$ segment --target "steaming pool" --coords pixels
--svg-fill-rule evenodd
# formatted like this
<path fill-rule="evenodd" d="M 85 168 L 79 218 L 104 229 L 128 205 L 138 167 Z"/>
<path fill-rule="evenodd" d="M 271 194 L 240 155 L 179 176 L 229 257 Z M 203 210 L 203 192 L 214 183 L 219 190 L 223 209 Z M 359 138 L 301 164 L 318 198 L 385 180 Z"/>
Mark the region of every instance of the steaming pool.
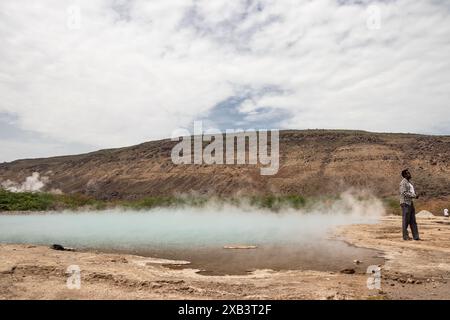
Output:
<path fill-rule="evenodd" d="M 344 268 L 353 267 L 359 272 L 365 272 L 368 265 L 383 263 L 383 260 L 376 251 L 352 246 L 340 240 L 332 239 L 332 230 L 335 226 L 359 223 L 375 223 L 376 219 L 340 213 L 301 213 L 294 211 L 279 213 L 257 210 L 245 210 L 237 208 L 185 209 L 159 209 L 144 211 L 130 211 L 108 210 L 97 212 L 62 212 L 19 214 L 0 214 L 0 243 L 21 243 L 45 245 L 57 244 L 82 250 L 96 250 L 104 252 L 120 252 L 164 259 L 190 261 L 189 265 L 171 265 L 172 268 L 188 267 L 201 270 L 200 274 L 243 274 L 258 269 L 289 270 L 296 269 L 306 269 L 326 271 L 338 271 Z M 253 249 L 225 249 L 224 247 L 235 245 L 257 246 Z M 355 259 L 363 261 L 358 267 L 352 263 Z"/>

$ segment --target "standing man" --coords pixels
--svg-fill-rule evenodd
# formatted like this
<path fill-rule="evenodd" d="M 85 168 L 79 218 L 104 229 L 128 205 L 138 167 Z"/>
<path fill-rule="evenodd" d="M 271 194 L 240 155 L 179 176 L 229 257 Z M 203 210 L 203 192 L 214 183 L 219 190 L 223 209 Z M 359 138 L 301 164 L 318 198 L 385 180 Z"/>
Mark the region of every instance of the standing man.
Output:
<path fill-rule="evenodd" d="M 400 203 L 402 210 L 402 222 L 403 240 L 412 240 L 409 236 L 407 228 L 410 227 L 414 240 L 420 240 L 419 236 L 418 227 L 416 221 L 415 212 L 415 208 L 412 199 L 418 199 L 418 195 L 416 195 L 414 188 L 410 181 L 412 177 L 408 169 L 406 169 L 401 172 L 403 179 L 400 184 Z"/>

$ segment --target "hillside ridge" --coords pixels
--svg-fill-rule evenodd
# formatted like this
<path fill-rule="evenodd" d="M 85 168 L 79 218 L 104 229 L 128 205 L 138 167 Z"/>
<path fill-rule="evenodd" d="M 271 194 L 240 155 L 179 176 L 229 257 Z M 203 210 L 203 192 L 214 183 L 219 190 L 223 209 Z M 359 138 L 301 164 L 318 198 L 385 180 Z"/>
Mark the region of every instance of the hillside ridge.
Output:
<path fill-rule="evenodd" d="M 149 196 L 193 194 L 220 196 L 241 195 L 265 195 L 269 194 L 284 195 L 294 194 L 311 195 L 337 194 L 351 188 L 366 189 L 381 197 L 397 195 L 400 172 L 403 168 L 411 168 L 417 189 L 429 198 L 448 198 L 450 194 L 450 136 L 434 136 L 399 133 L 378 133 L 348 130 L 288 130 L 280 131 L 280 165 L 278 173 L 272 176 L 261 176 L 258 165 L 174 165 L 169 154 L 176 143 L 168 139 L 145 142 L 134 146 L 101 150 L 84 154 L 35 159 L 26 159 L 0 164 L 0 183 L 8 180 L 20 183 L 34 172 L 38 172 L 49 179 L 45 189 L 58 189 L 65 193 L 80 193 L 100 199 L 137 199 Z"/>

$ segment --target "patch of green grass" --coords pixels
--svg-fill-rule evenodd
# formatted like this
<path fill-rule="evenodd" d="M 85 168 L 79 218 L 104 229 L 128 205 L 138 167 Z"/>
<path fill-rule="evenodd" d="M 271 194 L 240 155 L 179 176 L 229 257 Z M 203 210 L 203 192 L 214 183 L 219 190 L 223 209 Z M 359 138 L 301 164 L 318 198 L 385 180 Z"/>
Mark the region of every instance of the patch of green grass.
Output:
<path fill-rule="evenodd" d="M 284 201 L 289 204 L 289 205 L 295 209 L 299 209 L 305 207 L 307 203 L 306 199 L 303 196 L 299 195 L 289 195 L 285 197 L 284 196 Z"/>
<path fill-rule="evenodd" d="M 68 209 L 75 210 L 81 208 L 88 207 L 99 210 L 107 208 L 107 203 L 103 201 L 97 200 L 84 195 L 77 194 L 71 195 L 59 195 L 47 193 L 39 193 L 25 192 L 15 193 L 0 189 L 0 211 L 42 211 L 64 209 Z"/>
<path fill-rule="evenodd" d="M 250 198 L 250 204 L 257 207 L 277 211 L 283 208 L 289 207 L 290 208 L 299 209 L 305 207 L 307 203 L 306 199 L 303 196 L 297 195 L 277 196 L 271 195 L 266 196 L 256 196 Z"/>
<path fill-rule="evenodd" d="M 216 204 L 223 205 L 228 204 L 238 206 L 242 204 L 249 204 L 254 207 L 277 211 L 286 208 L 300 209 L 313 202 L 305 199 L 303 196 L 298 195 L 278 196 L 272 195 L 248 197 L 231 197 L 215 198 L 211 199 L 205 196 L 153 196 L 135 200 L 124 200 L 106 201 L 98 200 L 88 196 L 80 194 L 70 194 L 58 195 L 46 193 L 14 193 L 0 189 L 0 211 L 33 211 L 62 210 L 66 209 L 75 210 L 80 209 L 101 210 L 114 207 L 121 207 L 127 209 L 139 210 L 160 207 L 203 207 L 211 201 Z"/>
<path fill-rule="evenodd" d="M 387 213 L 390 214 L 397 215 L 401 215 L 401 208 L 398 199 L 394 198 L 384 198 L 383 201 L 383 203 Z"/>
<path fill-rule="evenodd" d="M 0 189 L 0 211 L 43 211 L 51 209 L 54 202 L 54 196 L 50 194 L 32 193 L 27 192 L 21 193 L 15 193 L 3 190 Z"/>
<path fill-rule="evenodd" d="M 105 203 L 87 196 L 79 194 L 75 194 L 71 195 L 56 195 L 54 205 L 59 206 L 65 209 L 77 209 L 81 207 L 101 207 L 106 204 Z"/>
<path fill-rule="evenodd" d="M 144 209 L 149 209 L 157 207 L 172 207 L 185 206 L 202 207 L 208 202 L 208 198 L 204 197 L 184 197 L 162 196 L 153 196 L 137 200 L 120 201 L 116 204 L 121 207 L 133 209 L 137 210 Z"/>
<path fill-rule="evenodd" d="M 175 198 L 169 197 L 147 197 L 139 200 L 127 201 L 118 204 L 121 206 L 127 208 L 139 210 L 140 209 L 145 209 L 157 207 L 162 207 L 173 206 L 177 202 Z"/>

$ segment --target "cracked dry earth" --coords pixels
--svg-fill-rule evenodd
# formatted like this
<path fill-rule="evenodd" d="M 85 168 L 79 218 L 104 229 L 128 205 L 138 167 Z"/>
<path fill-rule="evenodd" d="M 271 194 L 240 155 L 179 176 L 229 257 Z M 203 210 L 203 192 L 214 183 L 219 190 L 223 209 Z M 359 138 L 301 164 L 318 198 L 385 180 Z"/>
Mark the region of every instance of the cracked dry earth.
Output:
<path fill-rule="evenodd" d="M 422 299 L 450 299 L 450 224 L 443 218 L 425 219 L 419 220 L 422 242 L 402 241 L 400 235 L 400 217 L 385 217 L 376 225 L 355 225 L 338 228 L 335 235 L 354 245 L 380 250 L 386 258 L 386 263 L 382 267 L 381 289 L 369 290 L 366 284 L 368 275 L 356 266 L 354 274 L 305 270 L 280 271 L 260 270 L 247 275 L 225 276 L 206 276 L 197 274 L 195 269 L 170 269 L 161 265 L 157 260 L 133 255 L 85 252 L 56 251 L 43 246 L 7 244 L 0 244 L 0 299 Z M 66 283 L 69 276 L 66 272 L 70 265 L 79 265 L 81 272 L 81 289 L 68 289 Z"/>

